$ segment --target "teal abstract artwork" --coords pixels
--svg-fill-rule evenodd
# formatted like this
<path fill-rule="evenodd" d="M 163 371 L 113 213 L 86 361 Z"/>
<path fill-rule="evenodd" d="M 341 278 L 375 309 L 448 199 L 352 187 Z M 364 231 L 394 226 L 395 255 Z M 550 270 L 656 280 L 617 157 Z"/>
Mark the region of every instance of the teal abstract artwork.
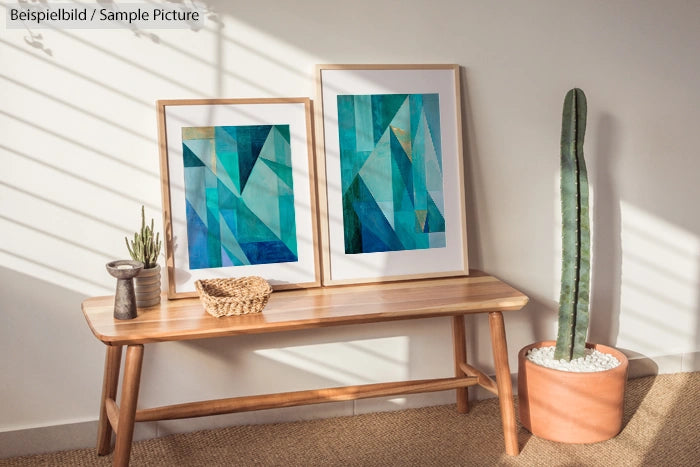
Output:
<path fill-rule="evenodd" d="M 439 248 L 446 247 L 439 103 L 439 94 L 377 94 L 373 95 L 337 95 L 337 101 L 345 250 L 349 254 Z"/>
<path fill-rule="evenodd" d="M 182 140 L 189 268 L 194 269 L 290 262 L 298 261 L 289 125 L 255 125 L 247 126 L 182 127 Z"/>

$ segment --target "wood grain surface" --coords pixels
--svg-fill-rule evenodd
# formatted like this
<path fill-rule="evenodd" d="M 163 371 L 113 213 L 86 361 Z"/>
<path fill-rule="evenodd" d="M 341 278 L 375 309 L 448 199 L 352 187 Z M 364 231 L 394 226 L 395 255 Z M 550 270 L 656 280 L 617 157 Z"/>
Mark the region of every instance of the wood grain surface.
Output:
<path fill-rule="evenodd" d="M 89 298 L 82 303 L 82 310 L 92 331 L 98 339 L 109 345 L 126 345 L 165 341 L 187 340 L 243 334 L 278 332 L 328 326 L 377 322 L 391 320 L 412 319 L 521 309 L 529 300 L 526 296 L 498 279 L 478 271 L 472 271 L 469 276 L 463 277 L 346 286 L 328 287 L 274 292 L 262 313 L 218 318 L 209 315 L 197 298 L 173 300 L 163 299 L 160 305 L 138 310 L 137 319 L 119 321 L 113 318 L 114 296 Z"/>

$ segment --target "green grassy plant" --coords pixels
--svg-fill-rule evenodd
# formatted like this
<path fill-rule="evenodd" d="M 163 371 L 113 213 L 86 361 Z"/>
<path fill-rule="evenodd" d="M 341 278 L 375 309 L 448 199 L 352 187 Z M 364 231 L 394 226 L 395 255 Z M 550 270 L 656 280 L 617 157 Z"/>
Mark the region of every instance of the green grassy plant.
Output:
<path fill-rule="evenodd" d="M 125 237 L 126 246 L 132 259 L 144 263 L 144 268 L 147 269 L 156 267 L 158 258 L 162 245 L 160 238 L 159 233 L 154 234 L 154 222 L 152 218 L 150 226 L 145 224 L 145 209 L 142 205 L 142 222 L 140 231 L 135 233 L 133 240 L 129 241 L 128 237 Z"/>

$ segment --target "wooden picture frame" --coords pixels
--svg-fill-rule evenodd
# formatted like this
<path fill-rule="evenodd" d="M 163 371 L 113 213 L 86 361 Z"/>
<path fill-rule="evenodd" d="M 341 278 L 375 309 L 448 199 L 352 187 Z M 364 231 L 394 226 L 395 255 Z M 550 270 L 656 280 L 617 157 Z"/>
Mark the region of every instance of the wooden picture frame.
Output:
<path fill-rule="evenodd" d="M 322 284 L 327 285 L 375 282 L 469 274 L 468 266 L 459 65 L 445 65 L 317 65 L 315 110 L 322 268 Z"/>
<path fill-rule="evenodd" d="M 281 98 L 277 99 L 227 99 L 161 100 L 157 102 L 161 180 L 163 203 L 164 235 L 169 299 L 196 296 L 194 280 L 227 277 L 260 276 L 268 280 L 275 290 L 320 286 L 320 267 L 318 253 L 316 186 L 310 98 Z"/>

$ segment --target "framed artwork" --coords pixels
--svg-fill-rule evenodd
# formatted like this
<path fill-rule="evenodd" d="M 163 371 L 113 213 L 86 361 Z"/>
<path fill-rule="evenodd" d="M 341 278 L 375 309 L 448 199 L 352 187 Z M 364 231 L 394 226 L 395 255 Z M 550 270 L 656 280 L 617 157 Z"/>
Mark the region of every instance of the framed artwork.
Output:
<path fill-rule="evenodd" d="M 323 285 L 387 281 L 468 274 L 467 242 L 464 185 L 459 70 L 458 65 L 318 65 L 316 72 L 317 97 L 315 102 L 322 268 Z"/>
<path fill-rule="evenodd" d="M 318 254 L 316 189 L 311 128 L 311 104 L 309 98 L 286 98 L 282 99 L 241 99 L 163 100 L 157 102 L 166 259 L 169 298 L 196 296 L 194 281 L 201 279 L 257 275 L 267 279 L 275 290 L 320 286 L 320 270 Z"/>

